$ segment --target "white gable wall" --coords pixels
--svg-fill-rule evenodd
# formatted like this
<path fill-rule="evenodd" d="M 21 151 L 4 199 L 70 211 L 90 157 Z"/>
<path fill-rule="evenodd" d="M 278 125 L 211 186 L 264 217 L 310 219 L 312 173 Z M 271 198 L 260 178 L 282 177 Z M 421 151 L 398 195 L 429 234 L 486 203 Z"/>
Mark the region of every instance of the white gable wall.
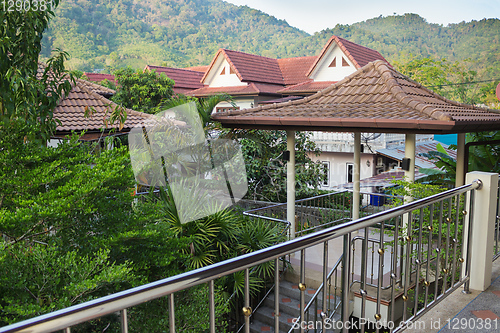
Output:
<path fill-rule="evenodd" d="M 329 48 L 325 53 L 313 72 L 309 77 L 315 81 L 340 81 L 345 77 L 355 72 L 356 68 L 349 58 L 347 57 L 336 43 L 332 43 L 332 44 Z M 342 66 L 342 57 L 346 60 L 349 66 Z M 329 67 L 335 57 L 336 59 L 336 67 Z"/>
<path fill-rule="evenodd" d="M 221 53 L 214 64 L 205 80 L 205 84 L 207 84 L 211 87 L 217 87 L 240 86 L 246 86 L 248 83 L 241 82 L 236 74 L 230 74 L 230 65 Z M 220 75 L 223 69 L 225 69 L 225 74 Z"/>

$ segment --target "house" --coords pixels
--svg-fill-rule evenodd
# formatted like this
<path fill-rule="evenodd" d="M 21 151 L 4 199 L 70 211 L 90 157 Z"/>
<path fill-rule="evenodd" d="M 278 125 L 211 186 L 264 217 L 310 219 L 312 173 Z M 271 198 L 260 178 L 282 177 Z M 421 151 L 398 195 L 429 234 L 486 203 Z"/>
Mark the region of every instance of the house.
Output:
<path fill-rule="evenodd" d="M 80 140 L 85 141 L 96 141 L 107 136 L 112 135 L 116 136 L 126 134 L 136 125 L 146 120 L 150 115 L 128 109 L 124 109 L 127 115 L 126 121 L 121 129 L 118 122 L 106 126 L 105 121 L 110 117 L 112 110 L 121 107 L 105 97 L 114 94 L 113 90 L 88 81 L 77 79 L 73 85 L 71 90 L 67 95 L 62 98 L 53 112 L 53 117 L 60 122 L 56 128 L 56 132 L 51 138 L 49 145 L 56 145 L 74 132 L 79 133 L 85 132 L 82 136 Z"/>
<path fill-rule="evenodd" d="M 317 56 L 311 56 L 277 59 L 226 49 L 219 49 L 209 65 L 180 69 L 148 65 L 145 70 L 154 70 L 158 73 L 164 73 L 175 81 L 174 91 L 199 98 L 225 92 L 233 96 L 236 106 L 222 102 L 215 107 L 214 112 L 251 108 L 260 105 L 302 99 L 330 86 L 355 72 L 370 62 L 380 60 L 390 65 L 386 59 L 377 51 L 357 44 L 337 36 L 332 36 Z M 332 132 L 311 132 L 312 139 L 323 152 L 318 156 L 310 155 L 313 160 L 322 162 L 328 174 L 328 178 L 322 185 L 322 189 L 332 189 L 339 185 L 350 181 L 352 177 L 354 142 L 352 134 Z M 377 134 L 363 133 L 362 142 L 365 149 L 361 156 L 362 161 L 361 178 L 370 177 L 380 172 L 376 167 L 376 150 L 383 149 L 400 144 L 404 142 L 404 134 Z M 433 135 L 418 135 L 417 141 L 428 141 L 433 139 Z"/>
<path fill-rule="evenodd" d="M 146 65 L 144 71 L 148 71 L 155 70 L 159 74 L 163 73 L 164 74 L 175 82 L 173 89 L 175 94 L 186 94 L 192 91 L 203 87 L 201 80 L 204 74 L 203 72 L 192 70 L 158 66 Z"/>

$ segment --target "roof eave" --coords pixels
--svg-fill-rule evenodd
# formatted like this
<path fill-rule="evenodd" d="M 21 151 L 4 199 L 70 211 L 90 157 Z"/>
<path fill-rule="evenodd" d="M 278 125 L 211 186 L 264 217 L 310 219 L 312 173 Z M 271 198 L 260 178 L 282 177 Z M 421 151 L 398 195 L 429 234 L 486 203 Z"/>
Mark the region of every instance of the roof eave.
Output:
<path fill-rule="evenodd" d="M 214 119 L 221 123 L 225 127 L 230 127 L 253 126 L 252 128 L 262 127 L 285 130 L 294 130 L 301 131 L 308 130 L 319 131 L 323 130 L 344 132 L 357 131 L 366 129 L 368 132 L 381 133 L 414 132 L 415 133 L 439 133 L 452 131 L 457 124 L 453 121 L 416 120 L 394 119 L 370 119 L 348 118 L 323 118 L 318 117 L 314 118 L 306 117 L 271 117 L 263 116 L 233 117 L 227 114 L 214 114 Z"/>

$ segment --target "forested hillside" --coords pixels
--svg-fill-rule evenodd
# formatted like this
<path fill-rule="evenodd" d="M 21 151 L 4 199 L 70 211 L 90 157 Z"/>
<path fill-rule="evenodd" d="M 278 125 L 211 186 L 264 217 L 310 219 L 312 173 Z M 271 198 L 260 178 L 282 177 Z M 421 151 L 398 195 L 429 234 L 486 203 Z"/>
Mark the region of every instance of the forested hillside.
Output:
<path fill-rule="evenodd" d="M 74 69 L 90 71 L 102 69 L 107 72 L 122 66 L 143 67 L 146 63 L 179 67 L 208 64 L 219 47 L 279 58 L 318 54 L 326 41 L 334 34 L 377 50 L 390 61 L 406 60 L 409 55 L 425 57 L 434 56 L 452 61 L 470 58 L 476 62 L 475 68 L 500 68 L 500 19 L 465 22 L 445 26 L 429 23 L 423 18 L 415 14 L 374 18 L 350 25 L 336 25 L 332 21 L 333 28 L 310 35 L 260 11 L 244 6 L 236 6 L 220 0 L 62 0 L 44 38 L 43 56 L 48 56 L 49 50 L 58 47 L 70 53 L 72 59 L 69 64 Z M 497 70 L 487 76 L 499 77 Z"/>
<path fill-rule="evenodd" d="M 307 51 L 307 46 L 300 44 L 308 35 L 304 32 L 290 26 L 286 22 L 245 6 L 235 6 L 220 0 L 90 0 L 62 0 L 56 11 L 56 16 L 52 21 L 44 39 L 43 56 L 48 56 L 49 50 L 58 47 L 70 53 L 72 57 L 70 64 L 75 69 L 91 70 L 100 68 L 119 67 L 126 65 L 141 67 L 147 63 L 158 65 L 163 63 L 170 66 L 188 66 L 208 63 L 218 49 L 222 47 L 270 56 L 285 57 L 299 55 Z M 315 53 L 316 49 L 308 52 Z"/>

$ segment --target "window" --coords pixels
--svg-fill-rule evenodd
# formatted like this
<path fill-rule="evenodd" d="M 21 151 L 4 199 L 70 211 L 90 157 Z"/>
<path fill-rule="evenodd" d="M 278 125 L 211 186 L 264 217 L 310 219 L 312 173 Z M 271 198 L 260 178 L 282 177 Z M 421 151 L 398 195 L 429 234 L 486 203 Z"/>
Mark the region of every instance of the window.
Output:
<path fill-rule="evenodd" d="M 236 74 L 235 71 L 231 65 L 230 68 L 230 74 Z"/>
<path fill-rule="evenodd" d="M 336 67 L 336 57 L 334 57 L 334 58 L 328 67 Z"/>
<path fill-rule="evenodd" d="M 224 67 L 221 72 L 220 75 L 225 75 L 225 67 Z"/>
<path fill-rule="evenodd" d="M 216 107 L 216 113 L 221 112 L 233 111 L 240 110 L 240 107 L 234 107 L 231 106 L 227 107 Z"/>
<path fill-rule="evenodd" d="M 347 163 L 347 181 L 348 183 L 352 183 L 353 182 L 354 166 L 352 163 Z"/>
<path fill-rule="evenodd" d="M 329 186 L 330 170 L 330 162 L 326 161 L 322 161 L 322 164 L 325 175 L 326 173 L 326 177 L 323 181 L 322 186 Z"/>
<path fill-rule="evenodd" d="M 344 57 L 342 57 L 342 66 L 345 67 L 349 67 L 349 65 L 347 61 L 346 61 Z"/>

